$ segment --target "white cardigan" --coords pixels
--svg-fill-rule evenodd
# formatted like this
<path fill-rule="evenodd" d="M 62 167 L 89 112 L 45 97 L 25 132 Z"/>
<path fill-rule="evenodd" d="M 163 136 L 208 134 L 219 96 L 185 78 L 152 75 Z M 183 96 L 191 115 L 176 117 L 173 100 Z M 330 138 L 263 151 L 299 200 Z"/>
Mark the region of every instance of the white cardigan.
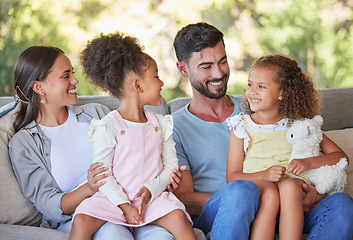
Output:
<path fill-rule="evenodd" d="M 114 153 L 114 149 L 116 145 L 116 138 L 118 131 L 116 128 L 115 120 L 112 116 L 108 115 L 101 120 L 92 119 L 89 135 L 89 140 L 93 147 L 93 162 L 102 162 L 108 169 L 105 173 L 109 174 L 108 178 L 102 179 L 107 182 L 102 186 L 99 189 L 103 194 L 117 206 L 124 203 L 130 203 L 126 195 L 123 191 L 121 186 L 117 182 L 112 174 L 112 164 Z M 158 177 L 143 185 L 151 192 L 151 197 L 150 202 L 154 200 L 161 192 L 163 192 L 170 183 L 169 179 L 173 169 L 178 167 L 178 160 L 176 155 L 175 144 L 172 137 L 173 127 L 173 118 L 169 115 L 165 116 L 153 113 L 156 117 L 161 128 L 163 136 L 162 151 L 163 170 Z M 133 127 L 137 124 L 126 121 L 128 127 Z"/>

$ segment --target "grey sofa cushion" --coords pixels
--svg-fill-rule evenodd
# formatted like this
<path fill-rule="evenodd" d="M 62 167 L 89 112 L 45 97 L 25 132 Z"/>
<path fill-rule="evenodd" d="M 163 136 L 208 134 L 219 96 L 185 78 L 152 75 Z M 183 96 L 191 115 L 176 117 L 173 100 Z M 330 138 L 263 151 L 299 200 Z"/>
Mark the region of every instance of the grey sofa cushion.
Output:
<path fill-rule="evenodd" d="M 188 104 L 191 100 L 191 97 L 180 97 L 182 98 L 177 98 L 172 100 L 168 102 L 168 105 L 169 113 L 172 114 L 178 110 L 182 108 Z"/>
<path fill-rule="evenodd" d="M 41 239 L 52 240 L 65 240 L 69 239 L 69 234 L 67 233 L 61 232 L 57 230 L 38 227 L 26 226 L 13 225 L 5 224 L 0 224 L 0 240 L 21 240 L 19 239 L 28 240 L 37 240 Z"/>
<path fill-rule="evenodd" d="M 348 88 L 326 89 L 320 90 L 322 97 L 322 104 L 323 108 L 321 114 L 324 119 L 322 129 L 326 131 L 329 130 L 334 130 L 353 127 L 353 109 L 352 105 L 353 101 L 353 86 Z M 168 108 L 171 114 L 188 104 L 191 100 L 190 96 L 181 98 L 174 99 L 168 102 Z"/>
<path fill-rule="evenodd" d="M 325 134 L 341 148 L 347 155 L 350 161 L 350 163 L 347 168 L 346 170 L 347 176 L 347 184 L 345 187 L 344 192 L 348 194 L 353 198 L 353 163 L 352 165 L 353 157 L 353 128 L 347 128 L 349 129 L 336 130 L 326 131 Z"/>
<path fill-rule="evenodd" d="M 348 88 L 326 89 L 321 89 L 323 104 L 322 115 L 324 119 L 323 130 L 332 130 L 353 127 L 353 87 Z"/>
<path fill-rule="evenodd" d="M 102 104 L 106 106 L 111 110 L 114 110 L 118 108 L 120 104 L 119 100 L 110 96 L 79 96 L 79 101 L 77 105 L 83 105 L 89 103 L 98 103 Z M 167 104 L 164 98 L 163 98 L 160 106 L 146 106 L 145 109 L 160 114 L 165 115 L 169 114 Z"/>
<path fill-rule="evenodd" d="M 41 221 L 41 214 L 36 209 L 32 203 L 23 196 L 22 191 L 13 172 L 8 153 L 8 142 L 14 133 L 13 125 L 14 115 L 18 108 L 16 107 L 15 109 L 9 112 L 0 118 L 0 180 L 1 184 L 0 205 L 0 223 L 10 224 L 31 225 L 39 225 Z M 9 103 L 0 108 L 0 112 L 11 107 L 14 103 Z"/>

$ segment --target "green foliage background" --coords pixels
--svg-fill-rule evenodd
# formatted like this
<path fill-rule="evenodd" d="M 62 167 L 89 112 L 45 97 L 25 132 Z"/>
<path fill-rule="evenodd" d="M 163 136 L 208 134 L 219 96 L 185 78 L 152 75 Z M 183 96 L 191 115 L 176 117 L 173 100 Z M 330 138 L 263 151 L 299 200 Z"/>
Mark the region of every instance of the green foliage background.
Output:
<path fill-rule="evenodd" d="M 0 95 L 13 95 L 12 76 L 13 67 L 18 56 L 24 49 L 32 45 L 40 44 L 47 45 L 51 44 L 64 49 L 68 44 L 68 39 L 60 34 L 59 26 L 53 17 L 46 14 L 47 9 L 44 4 L 41 9 L 31 9 L 31 1 L 13 0 L 1 0 L 0 15 Z"/>
<path fill-rule="evenodd" d="M 175 59 L 172 44 L 176 31 L 190 22 L 205 21 L 217 26 L 225 34 L 226 46 L 232 74 L 229 84 L 228 94 L 242 94 L 247 78 L 247 74 L 252 62 L 259 57 L 266 54 L 281 53 L 296 59 L 302 68 L 311 75 L 318 88 L 353 87 L 353 26 L 353 1 L 345 0 L 252 0 L 205 0 L 195 4 L 184 4 L 178 11 L 177 4 L 181 1 L 169 0 L 122 0 L 118 1 L 108 0 L 94 0 L 62 1 L 61 12 L 48 7 L 56 4 L 54 0 L 2 0 L 0 4 L 0 96 L 14 95 L 12 84 L 12 71 L 17 57 L 23 50 L 32 45 L 53 45 L 63 49 L 73 62 L 80 82 L 78 90 L 80 95 L 102 94 L 99 90 L 92 87 L 80 71 L 77 55 L 86 41 L 100 32 L 94 26 L 98 21 L 115 24 L 113 31 L 127 29 L 143 41 L 149 38 L 139 35 L 143 28 L 156 34 L 150 37 L 151 43 L 144 42 L 147 51 L 157 58 L 165 85 L 162 93 L 166 100 L 190 94 L 187 80 L 180 77 L 175 68 Z M 107 16 L 116 16 L 121 15 L 128 22 L 140 21 L 126 29 L 126 23 L 120 23 L 116 20 L 107 20 Z M 136 6 L 147 6 L 145 13 L 138 13 Z M 76 34 L 67 34 L 68 27 L 76 29 Z M 164 27 L 157 28 L 160 23 L 165 23 Z M 85 40 L 78 40 L 78 36 L 84 36 Z"/>

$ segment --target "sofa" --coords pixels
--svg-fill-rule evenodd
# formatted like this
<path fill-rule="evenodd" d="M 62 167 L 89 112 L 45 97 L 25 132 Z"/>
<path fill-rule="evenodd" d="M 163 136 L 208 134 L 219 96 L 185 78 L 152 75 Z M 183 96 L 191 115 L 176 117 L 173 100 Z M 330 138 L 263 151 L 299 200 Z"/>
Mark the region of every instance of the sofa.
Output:
<path fill-rule="evenodd" d="M 17 239 L 31 240 L 46 239 L 57 240 L 68 239 L 68 234 L 63 233 L 55 230 L 38 227 L 41 221 L 41 215 L 36 209 L 33 204 L 26 199 L 23 195 L 12 170 L 8 155 L 7 144 L 13 133 L 12 123 L 18 106 L 15 105 L 12 97 L 0 97 L 0 180 L 1 184 L 0 205 L 0 240 Z M 323 98 L 323 106 L 322 115 L 324 119 L 323 129 L 327 135 L 343 149 L 351 160 L 353 160 L 353 87 L 347 88 L 326 89 L 320 90 Z M 173 99 L 167 103 L 164 99 L 160 107 L 147 106 L 147 109 L 161 114 L 171 114 L 186 105 L 192 99 L 187 97 Z M 80 96 L 78 105 L 94 102 L 103 104 L 112 110 L 117 108 L 120 105 L 118 100 L 108 96 Z M 353 197 L 353 163 L 347 168 L 348 182 L 344 191 Z"/>

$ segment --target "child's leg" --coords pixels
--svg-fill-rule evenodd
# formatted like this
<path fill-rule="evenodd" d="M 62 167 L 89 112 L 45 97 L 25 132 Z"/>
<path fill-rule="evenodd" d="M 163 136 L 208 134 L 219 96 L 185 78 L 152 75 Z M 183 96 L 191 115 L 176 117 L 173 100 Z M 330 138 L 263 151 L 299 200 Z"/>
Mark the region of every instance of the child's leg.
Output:
<path fill-rule="evenodd" d="M 74 218 L 72 225 L 70 236 L 69 240 L 90 240 L 92 236 L 100 227 L 106 223 L 106 221 L 101 219 L 95 218 L 88 215 L 82 214 L 77 214 Z"/>
<path fill-rule="evenodd" d="M 267 181 L 254 181 L 260 190 L 260 204 L 258 209 L 256 213 L 254 221 L 252 222 L 251 229 L 250 239 L 269 239 L 273 240 L 275 235 L 275 231 L 276 219 L 279 208 L 279 195 L 277 187 L 274 183 Z"/>
<path fill-rule="evenodd" d="M 297 240 L 301 238 L 303 230 L 304 214 L 303 207 L 303 203 L 304 193 L 301 186 L 303 182 L 302 180 L 295 178 L 290 178 L 284 180 L 280 182 L 278 187 L 280 195 L 280 214 L 279 235 L 280 239 L 287 239 L 285 240 L 293 239 Z"/>
<path fill-rule="evenodd" d="M 190 222 L 183 211 L 179 209 L 177 209 L 158 219 L 151 223 L 152 224 L 158 225 L 164 228 L 168 231 L 174 236 L 175 240 L 196 240 L 196 237 L 194 233 Z"/>

